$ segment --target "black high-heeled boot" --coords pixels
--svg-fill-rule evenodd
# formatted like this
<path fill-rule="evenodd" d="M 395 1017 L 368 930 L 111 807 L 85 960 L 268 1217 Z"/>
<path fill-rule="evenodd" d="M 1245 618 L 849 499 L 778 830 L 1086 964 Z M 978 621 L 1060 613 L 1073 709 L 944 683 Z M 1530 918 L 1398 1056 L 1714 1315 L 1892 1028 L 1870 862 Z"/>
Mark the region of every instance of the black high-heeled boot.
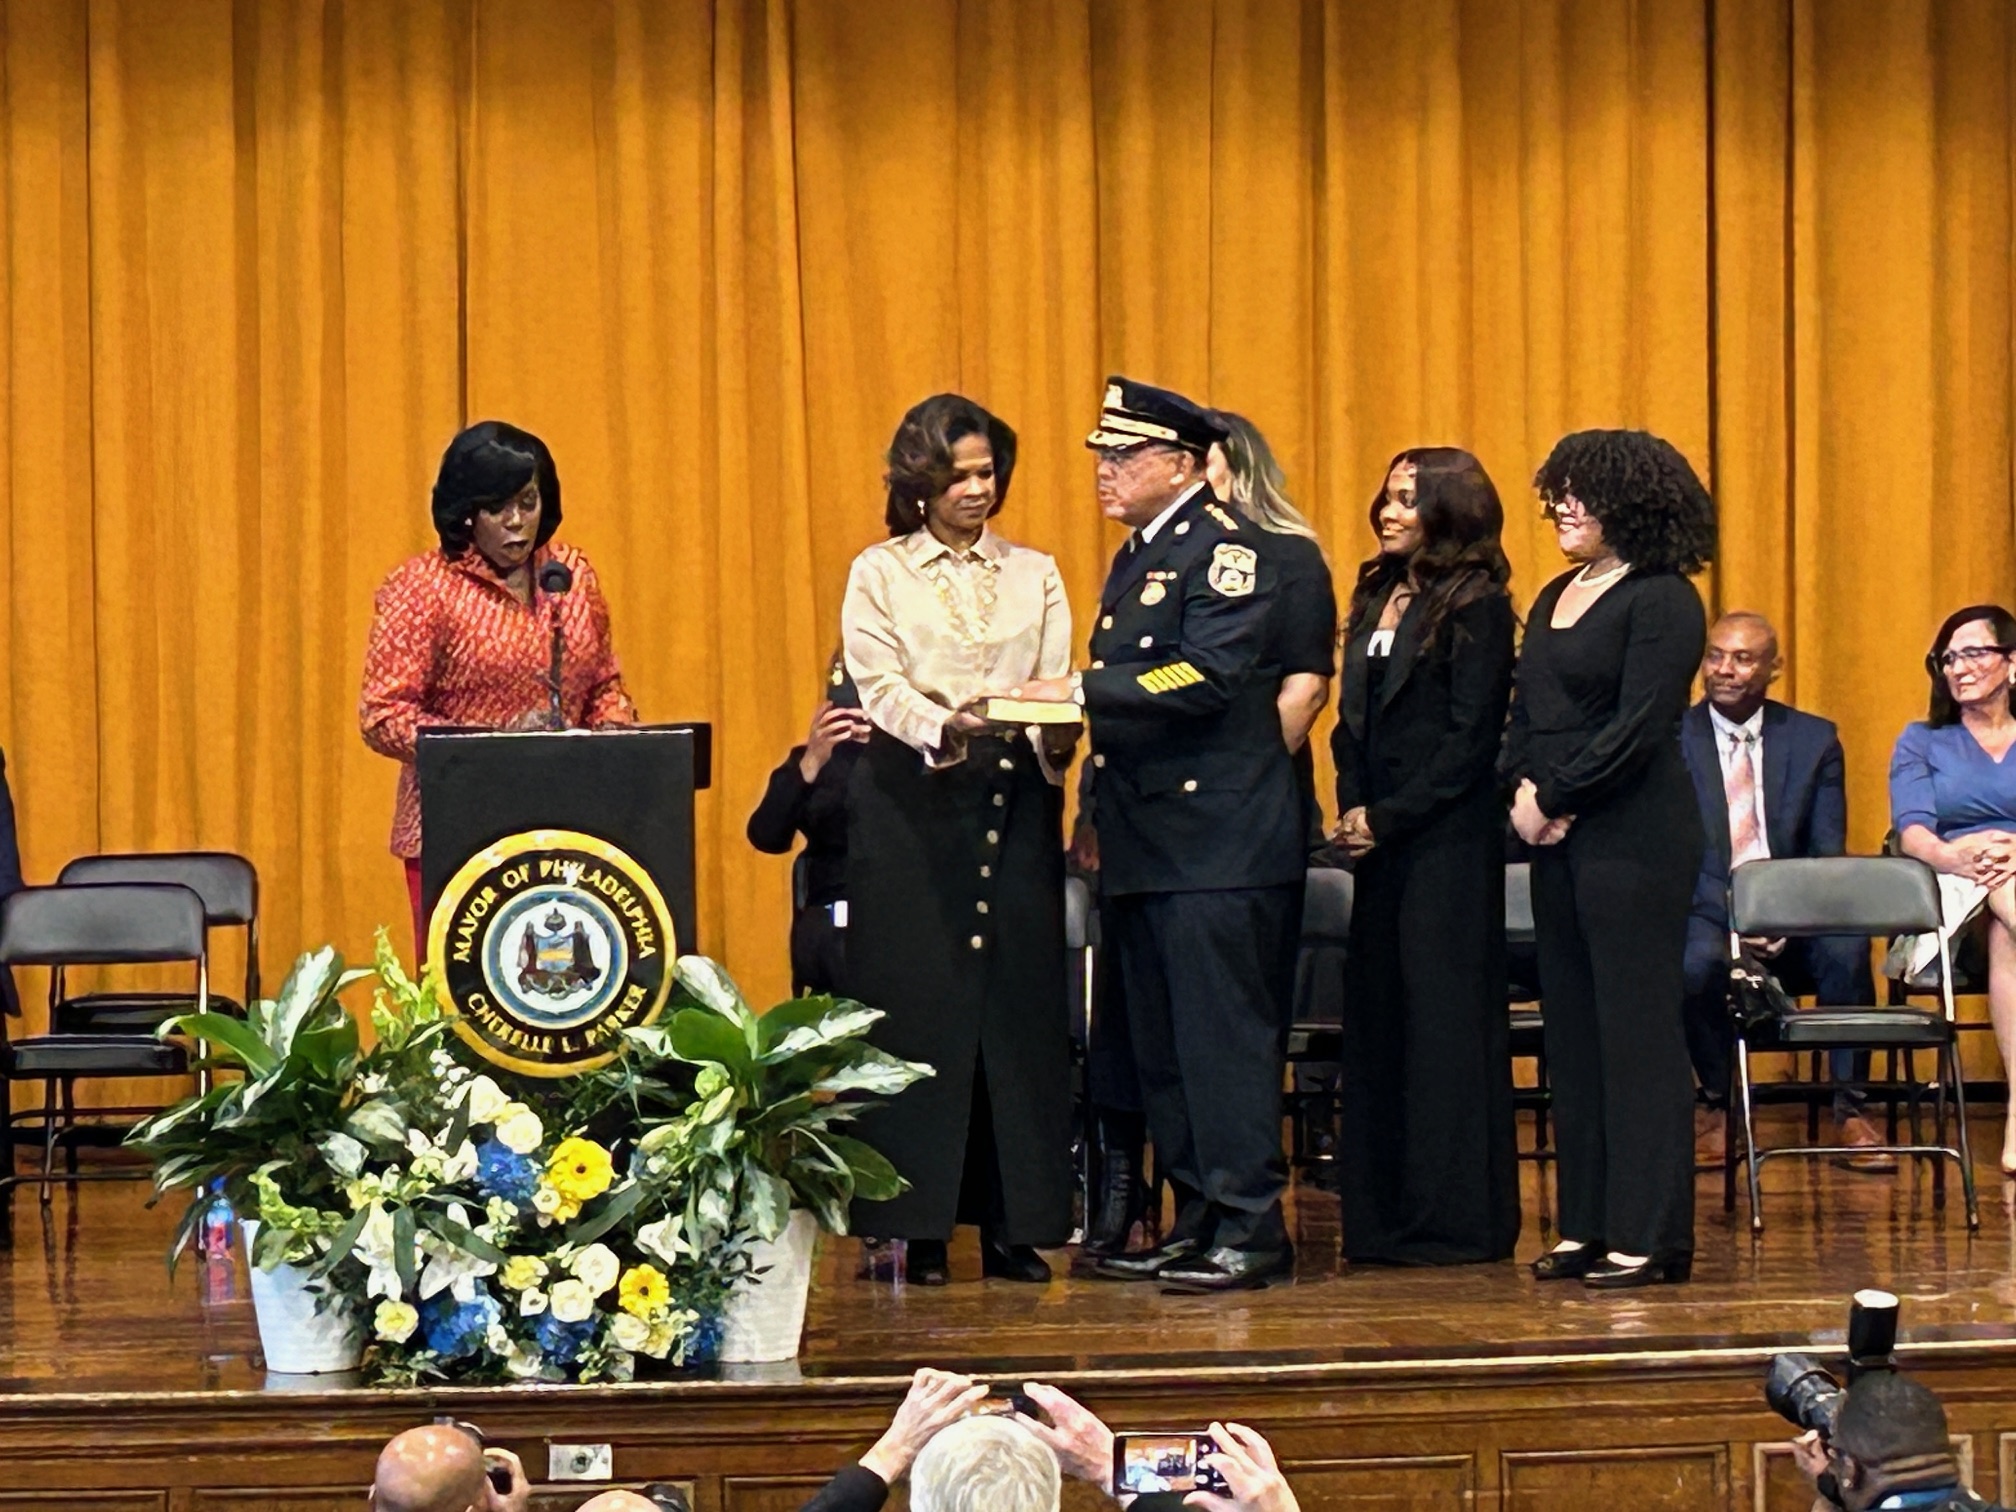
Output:
<path fill-rule="evenodd" d="M 1146 1196 L 1143 1169 L 1146 1119 L 1139 1113 L 1108 1112 L 1098 1116 L 1097 1145 L 1093 1153 L 1096 1179 L 1080 1253 L 1095 1258 L 1119 1254 L 1126 1249 L 1133 1227 L 1142 1219 Z"/>
<path fill-rule="evenodd" d="M 982 1231 L 983 1276 L 1033 1284 L 1047 1283 L 1053 1276 L 1050 1267 L 1032 1246 L 1008 1244 L 991 1233 Z"/>

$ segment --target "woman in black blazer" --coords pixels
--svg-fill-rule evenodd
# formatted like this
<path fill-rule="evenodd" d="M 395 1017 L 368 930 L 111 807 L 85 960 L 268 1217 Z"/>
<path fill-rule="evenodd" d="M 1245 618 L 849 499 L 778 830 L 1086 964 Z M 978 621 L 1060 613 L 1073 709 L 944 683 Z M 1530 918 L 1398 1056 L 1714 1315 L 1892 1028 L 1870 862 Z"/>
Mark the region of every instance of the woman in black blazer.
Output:
<path fill-rule="evenodd" d="M 1532 606 L 1520 658 L 1503 770 L 1516 785 L 1512 824 L 1533 850 L 1533 891 L 1546 1040 L 1557 1135 L 1561 1244 L 1535 1262 L 1537 1277 L 1612 1288 L 1689 1279 L 1693 1241 L 1692 1073 L 1683 1029 L 1684 953 L 1688 915 L 1706 840 L 1678 736 L 1706 639 L 1704 607 L 1688 578 L 1715 554 L 1715 518 L 1710 497 L 1687 461 L 1671 444 L 1641 431 L 1591 431 L 1558 442 L 1535 479 L 1563 555 L 1578 566 L 1543 587 Z"/>
<path fill-rule="evenodd" d="M 1358 1263 L 1439 1264 L 1500 1260 L 1511 1255 L 1520 1224 L 1504 962 L 1504 817 L 1495 771 L 1511 684 L 1515 629 L 1498 494 L 1477 458 L 1456 448 L 1409 449 L 1394 459 L 1370 513 L 1381 551 L 1360 568 L 1347 619 L 1340 718 L 1332 742 L 1338 777 L 1339 841 L 1357 860 L 1344 1024 L 1341 1190 L 1344 1254 Z"/>

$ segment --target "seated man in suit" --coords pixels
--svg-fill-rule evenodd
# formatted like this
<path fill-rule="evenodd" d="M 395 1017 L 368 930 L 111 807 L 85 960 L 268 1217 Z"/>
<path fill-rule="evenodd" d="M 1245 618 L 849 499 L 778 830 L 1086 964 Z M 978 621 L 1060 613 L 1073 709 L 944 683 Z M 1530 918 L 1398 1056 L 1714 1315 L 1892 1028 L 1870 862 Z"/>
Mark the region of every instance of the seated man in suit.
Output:
<path fill-rule="evenodd" d="M 1694 781 L 1709 842 L 1695 895 L 1686 948 L 1686 1031 L 1705 1106 L 1698 1116 L 1697 1159 L 1719 1164 L 1723 1158 L 1733 1036 L 1727 1008 L 1728 874 L 1733 865 L 1753 859 L 1841 855 L 1847 849 L 1844 757 L 1834 724 L 1766 697 L 1783 667 L 1776 632 L 1763 615 L 1736 610 L 1723 616 L 1711 630 L 1701 672 L 1706 696 L 1682 718 L 1682 751 Z M 1868 942 L 1855 936 L 1751 942 L 1752 948 L 1792 995 L 1811 993 L 1822 1006 L 1874 1002 Z M 1861 1094 L 1844 1085 L 1833 1099 L 1838 1140 L 1845 1148 L 1836 1164 L 1869 1174 L 1896 1170 L 1894 1156 L 1852 1154 L 1852 1148 L 1882 1143 L 1861 1113 Z M 1867 1079 L 1868 1052 L 1839 1051 L 1830 1056 L 1830 1075 L 1838 1084 Z"/>

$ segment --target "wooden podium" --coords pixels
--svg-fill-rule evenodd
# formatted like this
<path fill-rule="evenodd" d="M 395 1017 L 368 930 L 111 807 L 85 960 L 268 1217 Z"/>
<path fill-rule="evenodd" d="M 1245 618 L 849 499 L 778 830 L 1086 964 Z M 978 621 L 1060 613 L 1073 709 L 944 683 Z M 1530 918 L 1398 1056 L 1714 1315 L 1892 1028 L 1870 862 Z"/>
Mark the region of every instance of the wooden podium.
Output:
<path fill-rule="evenodd" d="M 574 830 L 597 837 L 627 852 L 651 875 L 671 910 L 680 953 L 696 951 L 694 887 L 694 793 L 711 782 L 711 725 L 701 723 L 553 732 L 508 732 L 448 728 L 423 731 L 416 746 L 423 833 L 421 864 L 424 908 L 430 918 L 445 886 L 471 857 L 511 835 L 542 829 Z"/>

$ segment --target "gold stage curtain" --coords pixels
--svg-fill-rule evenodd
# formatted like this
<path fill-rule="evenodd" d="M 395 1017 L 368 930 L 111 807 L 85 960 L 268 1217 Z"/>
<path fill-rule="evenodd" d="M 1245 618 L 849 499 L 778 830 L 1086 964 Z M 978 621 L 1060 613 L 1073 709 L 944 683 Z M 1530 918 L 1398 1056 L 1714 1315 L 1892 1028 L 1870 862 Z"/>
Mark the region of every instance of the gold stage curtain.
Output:
<path fill-rule="evenodd" d="M 1058 555 L 1082 622 L 1118 536 L 1096 516 L 1082 441 L 1109 370 L 1163 382 L 1251 416 L 1270 434 L 1344 581 L 1371 544 L 1364 513 L 1392 452 L 1437 441 L 1475 449 L 1501 487 L 1522 603 L 1558 567 L 1528 480 L 1555 437 L 1580 426 L 1645 425 L 1668 435 L 1715 484 L 1725 555 L 1703 585 L 1717 605 L 1766 609 L 1787 633 L 1789 694 L 1843 726 L 1857 845 L 1880 840 L 1889 743 L 1923 704 L 1922 650 L 1949 606 L 2011 596 L 2011 19 L 1999 0 L 659 0 L 1 0 L 0 530 L 6 539 L 0 725 L 32 879 L 86 850 L 214 846 L 247 852 L 264 876 L 268 970 L 325 938 L 360 956 L 382 920 L 407 944 L 402 878 L 384 849 L 395 773 L 357 738 L 354 701 L 374 585 L 430 539 L 426 495 L 442 445 L 466 419 L 504 416 L 547 437 L 566 480 L 566 530 L 604 574 L 626 671 L 647 717 L 716 723 L 716 784 L 700 802 L 700 940 L 763 999 L 786 988 L 787 863 L 750 852 L 742 823 L 817 698 L 848 559 L 880 534 L 879 452 L 904 407 L 941 387 L 969 391 L 1019 428 L 1024 458 L 1002 528 Z"/>

